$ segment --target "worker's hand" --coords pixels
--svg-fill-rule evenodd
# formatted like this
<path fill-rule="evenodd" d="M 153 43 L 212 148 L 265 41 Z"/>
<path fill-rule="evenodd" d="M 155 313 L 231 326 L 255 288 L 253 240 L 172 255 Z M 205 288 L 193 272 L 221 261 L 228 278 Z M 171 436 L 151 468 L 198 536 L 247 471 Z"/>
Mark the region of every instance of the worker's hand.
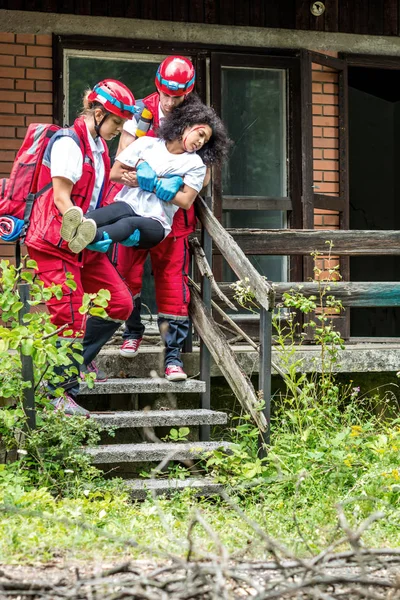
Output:
<path fill-rule="evenodd" d="M 109 249 L 112 243 L 112 241 L 106 231 L 105 233 L 104 231 L 102 239 L 96 242 L 94 242 L 86 246 L 87 249 L 93 251 L 101 252 L 102 253 L 106 253 Z"/>
<path fill-rule="evenodd" d="M 127 171 L 122 174 L 121 178 L 121 182 L 126 186 L 131 187 L 138 187 L 138 182 L 137 173 L 133 171 L 127 172 L 129 171 Z"/>
<path fill-rule="evenodd" d="M 183 179 L 179 176 L 173 176 L 168 178 L 163 178 L 158 181 L 156 187 L 156 196 L 165 202 L 171 202 L 183 184 Z"/>
<path fill-rule="evenodd" d="M 140 233 L 139 229 L 136 229 L 127 239 L 120 242 L 120 244 L 127 247 L 131 247 L 138 246 L 140 241 Z"/>
<path fill-rule="evenodd" d="M 137 176 L 137 180 L 140 187 L 144 190 L 152 193 L 157 182 L 157 176 L 154 170 L 150 166 L 147 162 L 144 161 L 139 163 L 136 169 Z"/>

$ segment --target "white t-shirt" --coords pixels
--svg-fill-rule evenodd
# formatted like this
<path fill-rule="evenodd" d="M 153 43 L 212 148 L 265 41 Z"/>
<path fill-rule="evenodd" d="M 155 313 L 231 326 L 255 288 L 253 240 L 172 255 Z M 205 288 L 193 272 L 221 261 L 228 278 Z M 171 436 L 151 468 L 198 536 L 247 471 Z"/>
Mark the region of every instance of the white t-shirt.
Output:
<path fill-rule="evenodd" d="M 117 157 L 118 161 L 129 167 L 135 167 L 139 159 L 146 161 L 159 177 L 170 175 L 178 175 L 182 177 L 185 184 L 198 192 L 202 189 L 206 171 L 206 167 L 198 154 L 185 152 L 181 154 L 173 154 L 168 151 L 164 140 L 151 137 L 141 137 L 131 144 Z M 126 201 L 138 215 L 155 219 L 161 222 L 165 230 L 165 237 L 171 230 L 173 216 L 179 207 L 171 203 L 159 200 L 154 193 L 144 191 L 139 187 L 132 188 L 125 185 L 115 198 L 116 201 Z"/>
<path fill-rule="evenodd" d="M 55 141 L 51 150 L 50 159 L 50 163 L 51 177 L 63 177 L 70 180 L 74 184 L 81 178 L 83 171 L 83 156 L 80 148 L 72 138 L 68 137 L 60 137 Z M 104 151 L 104 145 L 99 137 L 95 141 L 87 128 L 88 137 L 94 160 L 95 176 L 95 184 L 90 204 L 88 211 L 96 208 L 101 190 L 103 186 L 105 175 L 105 169 L 102 155 Z"/>

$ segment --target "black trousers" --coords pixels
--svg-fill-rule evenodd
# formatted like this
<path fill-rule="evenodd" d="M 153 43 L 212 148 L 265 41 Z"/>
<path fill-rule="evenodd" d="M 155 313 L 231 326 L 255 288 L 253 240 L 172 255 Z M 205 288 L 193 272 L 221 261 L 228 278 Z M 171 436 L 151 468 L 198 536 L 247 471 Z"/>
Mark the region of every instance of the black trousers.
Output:
<path fill-rule="evenodd" d="M 140 232 L 140 239 L 138 248 L 143 249 L 148 249 L 153 247 L 162 241 L 164 237 L 164 229 L 161 223 L 154 219 L 137 215 L 127 203 L 122 201 L 118 201 L 106 206 L 89 212 L 85 216 L 95 221 L 97 226 L 97 231 L 96 236 L 93 242 L 101 240 L 105 231 L 113 242 L 120 242 L 126 240 L 137 228 Z"/>

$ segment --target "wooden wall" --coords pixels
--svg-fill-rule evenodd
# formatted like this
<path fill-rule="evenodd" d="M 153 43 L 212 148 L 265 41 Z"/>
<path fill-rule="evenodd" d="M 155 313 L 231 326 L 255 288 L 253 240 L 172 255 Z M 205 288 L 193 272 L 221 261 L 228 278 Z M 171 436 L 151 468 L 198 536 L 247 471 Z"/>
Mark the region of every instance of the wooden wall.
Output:
<path fill-rule="evenodd" d="M 50 12 L 85 15 L 134 18 L 201 23 L 309 30 L 395 36 L 399 34 L 399 0 L 325 0 L 326 9 L 324 15 L 317 17 L 313 16 L 310 11 L 311 0 L 61 0 L 2 0 L 1 7 L 5 9 Z"/>

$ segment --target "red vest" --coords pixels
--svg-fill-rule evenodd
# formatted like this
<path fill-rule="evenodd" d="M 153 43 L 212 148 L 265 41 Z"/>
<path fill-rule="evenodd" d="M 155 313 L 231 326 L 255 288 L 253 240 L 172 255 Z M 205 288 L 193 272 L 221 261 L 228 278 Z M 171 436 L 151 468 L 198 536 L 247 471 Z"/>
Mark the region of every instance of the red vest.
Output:
<path fill-rule="evenodd" d="M 79 262 L 81 255 L 73 253 L 68 249 L 68 245 L 60 236 L 62 218 L 54 202 L 53 190 L 52 188 L 35 201 L 25 242 L 27 246 L 42 251 L 49 252 L 60 258 L 74 262 Z M 83 117 L 79 117 L 75 122 L 73 128 L 79 137 L 81 150 L 83 155 L 83 170 L 81 178 L 72 188 L 71 197 L 73 204 L 82 208 L 84 214 L 88 211 L 95 184 L 95 177 L 94 158 L 90 146 L 87 128 Z M 102 140 L 105 150 L 102 155 L 105 168 L 105 177 L 102 189 L 107 190 L 109 179 L 110 163 L 107 144 Z M 49 167 L 42 164 L 38 180 L 38 190 L 51 181 L 51 172 Z"/>

